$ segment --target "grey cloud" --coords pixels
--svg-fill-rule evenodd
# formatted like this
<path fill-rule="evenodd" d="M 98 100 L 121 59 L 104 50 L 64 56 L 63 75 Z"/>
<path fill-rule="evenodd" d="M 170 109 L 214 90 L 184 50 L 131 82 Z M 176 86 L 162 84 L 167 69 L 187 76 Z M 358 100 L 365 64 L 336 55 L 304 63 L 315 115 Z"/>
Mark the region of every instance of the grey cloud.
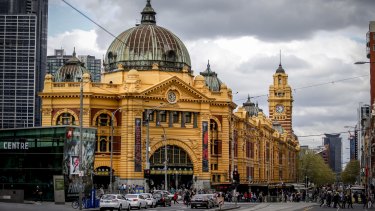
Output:
<path fill-rule="evenodd" d="M 351 1 L 353 0 L 275 0 L 269 1 L 247 0 L 198 0 L 180 1 L 161 0 L 152 2 L 153 7 L 157 13 L 157 21 L 158 25 L 170 29 L 183 40 L 190 40 L 206 38 L 253 36 L 260 40 L 273 41 L 271 42 L 290 40 L 302 40 L 310 38 L 318 31 L 330 31 L 339 30 L 351 26 L 355 26 L 365 30 L 369 20 L 375 19 L 375 13 L 368 8 L 375 6 L 375 2 L 371 0 Z M 141 17 L 140 13 L 145 5 L 146 0 L 119 0 L 103 1 L 83 0 L 80 4 L 84 5 L 88 13 L 94 15 L 93 19 L 117 35 L 123 31 L 133 26 Z M 108 36 L 108 34 L 100 33 L 104 36 Z M 99 39 L 103 39 L 100 35 Z"/>

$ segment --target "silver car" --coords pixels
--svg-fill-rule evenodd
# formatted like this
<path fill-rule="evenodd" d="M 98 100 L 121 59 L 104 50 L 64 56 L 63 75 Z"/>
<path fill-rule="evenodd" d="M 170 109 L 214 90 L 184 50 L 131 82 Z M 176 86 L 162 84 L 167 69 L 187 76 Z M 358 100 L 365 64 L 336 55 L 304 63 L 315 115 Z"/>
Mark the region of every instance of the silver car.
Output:
<path fill-rule="evenodd" d="M 150 208 L 156 207 L 156 200 L 151 193 L 142 193 L 141 195 L 143 196 L 147 203 L 148 207 L 152 207 Z"/>
<path fill-rule="evenodd" d="M 109 209 L 110 210 L 116 209 L 120 211 L 123 209 L 125 209 L 129 211 L 131 207 L 129 201 L 127 201 L 125 197 L 121 194 L 104 194 L 101 198 L 99 208 L 100 206 L 100 211 Z"/>
<path fill-rule="evenodd" d="M 132 208 L 136 208 L 140 209 L 143 208 L 147 209 L 147 203 L 143 196 L 140 194 L 126 194 L 125 197 L 130 203 L 130 207 Z"/>

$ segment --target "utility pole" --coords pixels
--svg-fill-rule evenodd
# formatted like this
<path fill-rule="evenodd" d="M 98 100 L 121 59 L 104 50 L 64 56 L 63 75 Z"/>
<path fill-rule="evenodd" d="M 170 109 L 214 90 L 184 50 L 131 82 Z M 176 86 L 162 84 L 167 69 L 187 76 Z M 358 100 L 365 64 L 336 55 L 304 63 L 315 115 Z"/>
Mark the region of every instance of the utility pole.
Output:
<path fill-rule="evenodd" d="M 79 185 L 80 183 L 79 192 L 79 210 L 82 210 L 82 201 L 83 195 L 82 197 L 83 185 L 82 174 L 81 176 L 82 170 L 83 159 L 82 155 L 83 141 L 82 137 L 83 129 L 83 70 L 81 73 L 82 75 L 80 81 L 80 112 L 79 116 L 80 122 L 80 134 L 79 141 L 80 139 L 79 148 Z"/>

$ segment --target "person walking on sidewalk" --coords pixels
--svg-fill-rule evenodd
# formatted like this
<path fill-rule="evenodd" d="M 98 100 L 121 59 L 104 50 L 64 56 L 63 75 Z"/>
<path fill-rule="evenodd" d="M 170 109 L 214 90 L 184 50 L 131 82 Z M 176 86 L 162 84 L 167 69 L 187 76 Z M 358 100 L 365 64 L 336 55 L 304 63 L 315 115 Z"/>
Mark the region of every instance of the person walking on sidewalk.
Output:
<path fill-rule="evenodd" d="M 173 196 L 173 200 L 175 205 L 176 203 L 179 204 L 178 200 L 177 202 L 178 198 L 178 192 L 176 191 Z"/>
<path fill-rule="evenodd" d="M 348 204 L 347 208 L 352 208 L 353 210 L 353 204 L 352 197 L 351 193 L 348 193 L 346 198 L 347 200 L 347 204 Z"/>
<path fill-rule="evenodd" d="M 217 198 L 217 203 L 219 204 L 219 208 L 221 211 L 221 209 L 224 204 L 224 193 L 220 193 L 219 191 Z"/>

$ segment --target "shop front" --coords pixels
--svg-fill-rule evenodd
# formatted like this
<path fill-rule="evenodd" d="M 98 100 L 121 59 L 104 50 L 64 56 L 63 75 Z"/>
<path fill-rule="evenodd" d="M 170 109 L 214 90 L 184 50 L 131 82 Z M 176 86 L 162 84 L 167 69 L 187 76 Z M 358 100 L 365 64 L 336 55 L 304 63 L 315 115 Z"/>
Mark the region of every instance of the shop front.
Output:
<path fill-rule="evenodd" d="M 80 132 L 79 127 L 55 126 L 57 127 L 44 127 L 0 130 L 0 171 L 0 185 L 3 190 L 18 190 L 22 195 L 24 200 L 37 200 L 54 201 L 54 190 L 55 186 L 61 188 L 61 183 L 54 185 L 54 176 L 61 175 L 64 179 L 64 195 L 65 199 L 77 196 L 81 181 L 79 177 L 82 176 L 85 192 L 90 192 L 92 185 L 91 175 L 93 171 L 95 137 L 96 129 L 92 128 L 83 128 L 82 141 L 82 146 L 80 143 Z M 3 196 L 4 201 L 12 196 Z M 78 153 L 80 148 L 82 153 Z"/>

